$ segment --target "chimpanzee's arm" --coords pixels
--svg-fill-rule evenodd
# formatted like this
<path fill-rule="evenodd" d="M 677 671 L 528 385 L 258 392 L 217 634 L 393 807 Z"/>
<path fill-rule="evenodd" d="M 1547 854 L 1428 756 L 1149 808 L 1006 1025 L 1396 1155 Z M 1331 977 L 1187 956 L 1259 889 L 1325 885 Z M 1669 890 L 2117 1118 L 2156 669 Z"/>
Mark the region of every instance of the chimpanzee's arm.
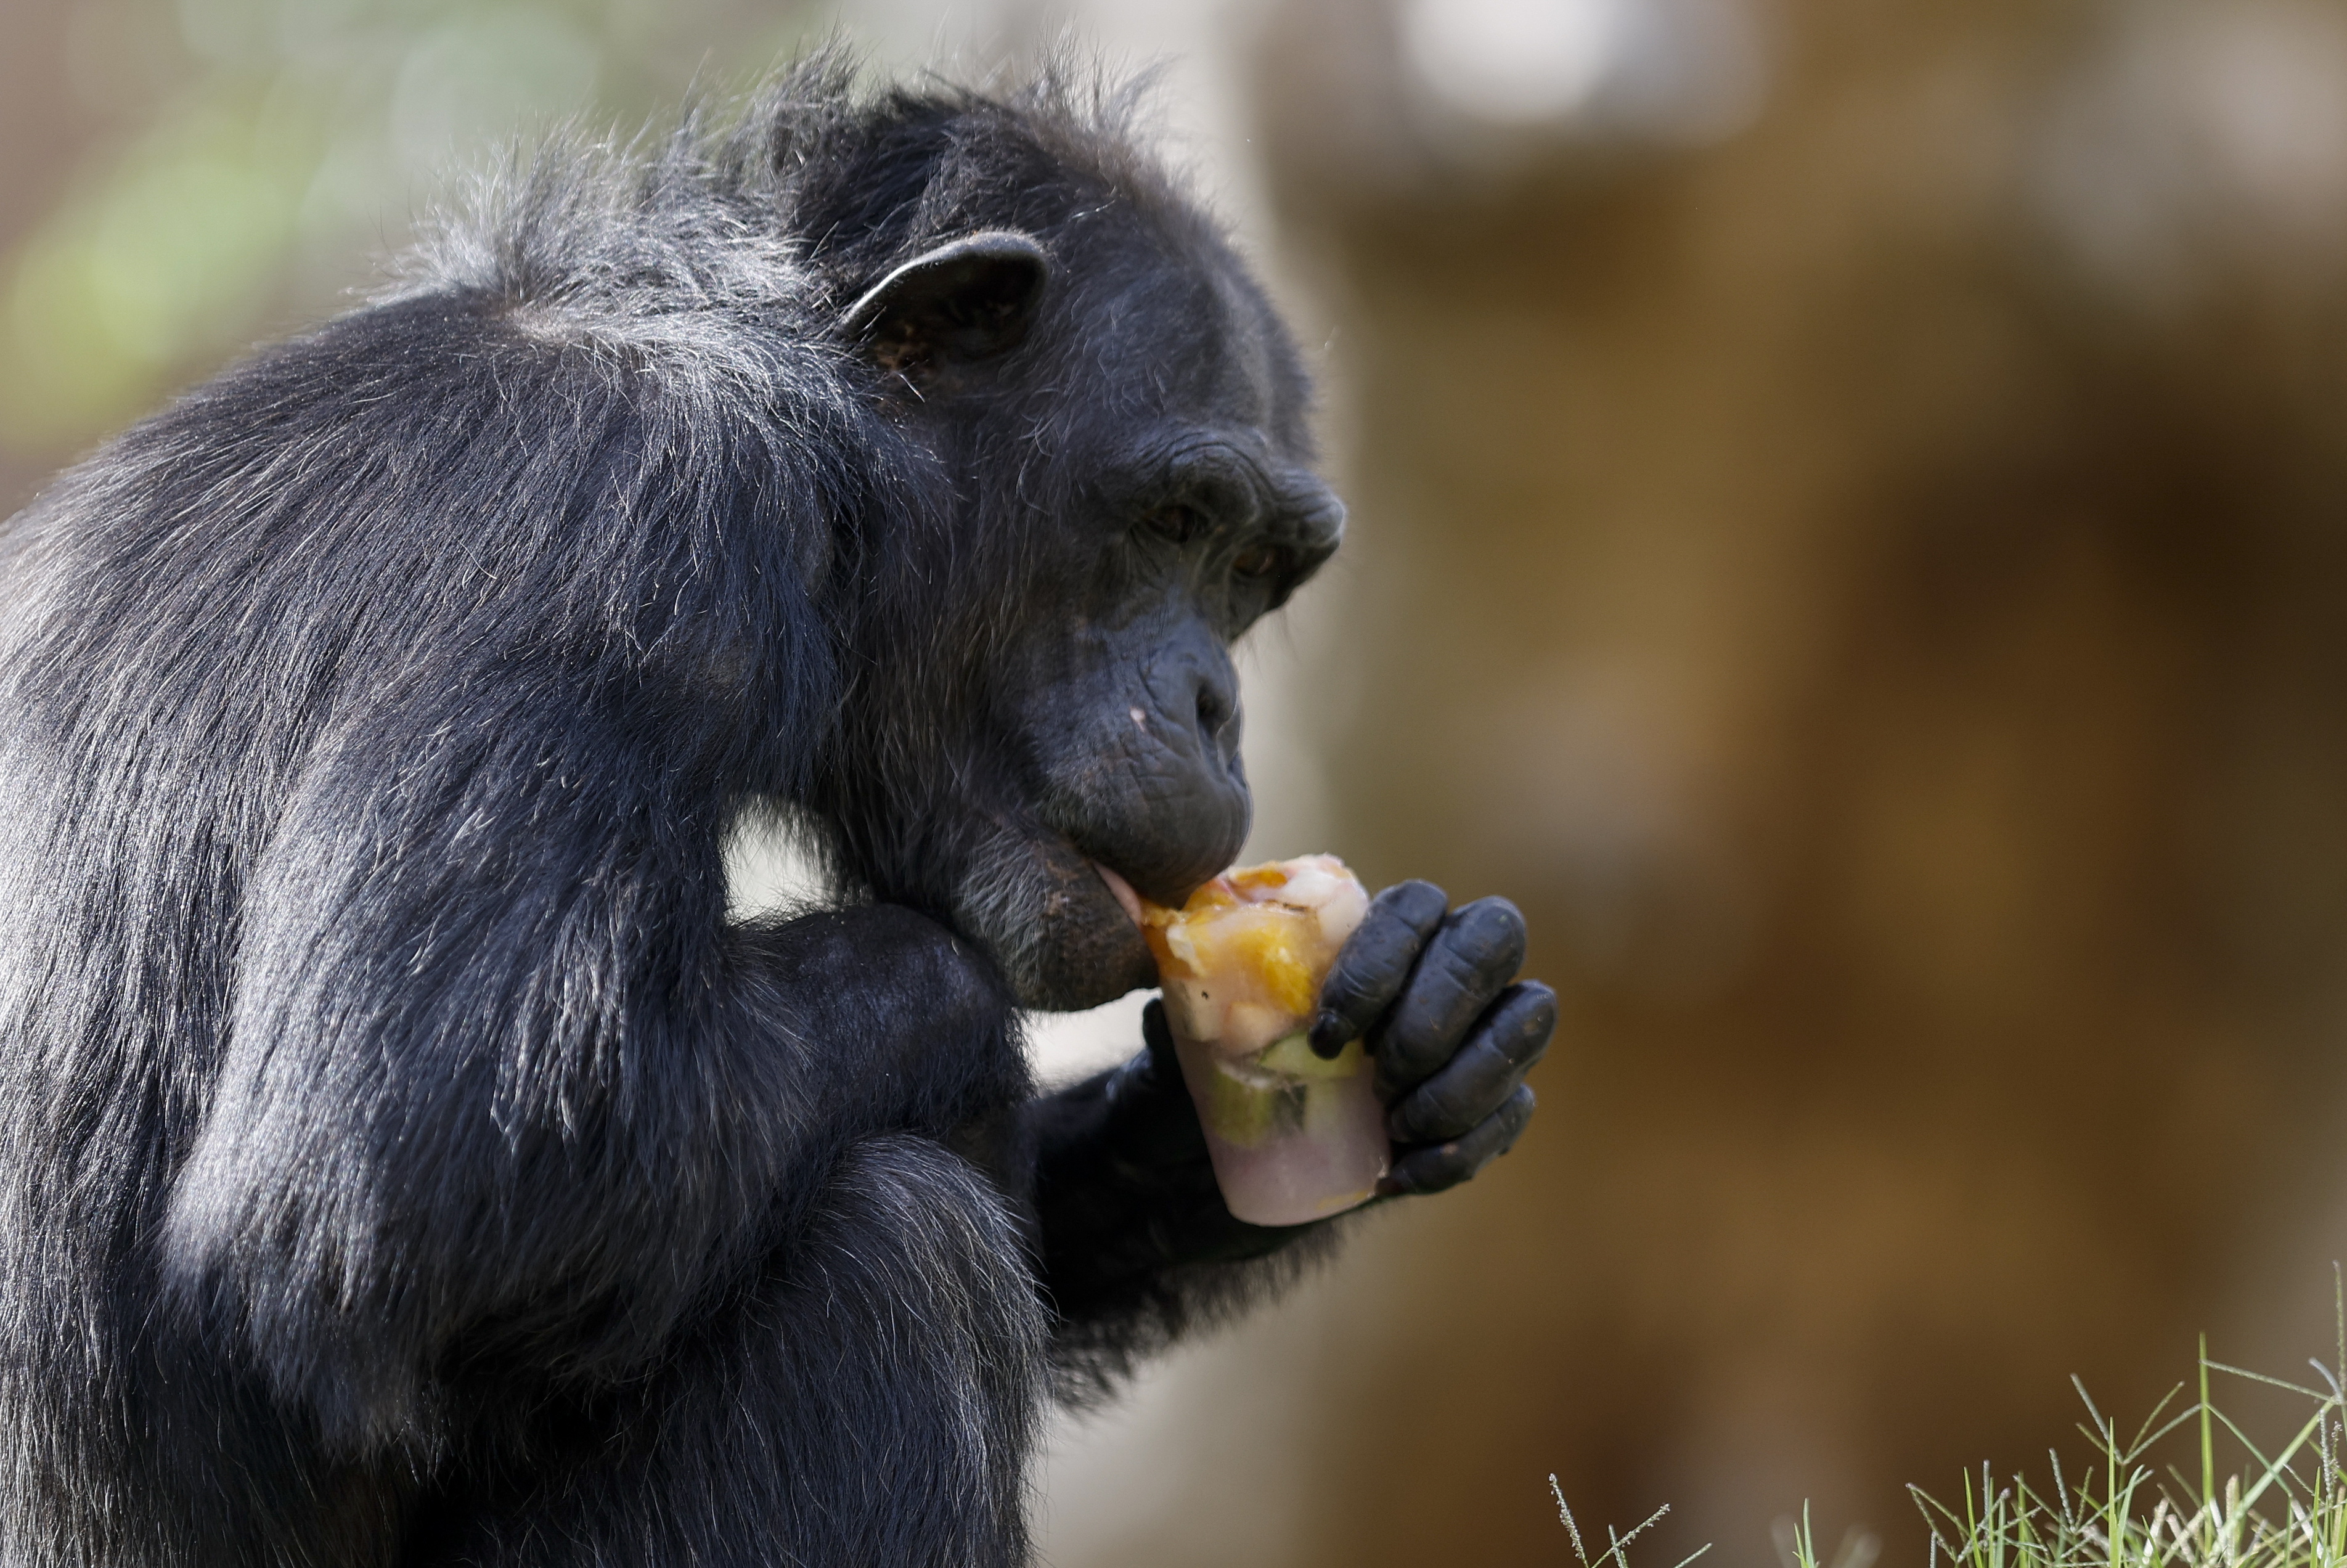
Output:
<path fill-rule="evenodd" d="M 641 1370 L 683 1320 L 754 1257 L 789 1244 L 798 1214 L 843 1149 L 875 1132 L 946 1132 L 1024 1090 L 1003 994 L 988 966 L 921 916 L 877 907 L 747 928 L 727 927 L 714 851 L 656 836 L 686 814 L 615 785 L 660 776 L 576 714 L 561 734 L 513 715 L 510 757 L 483 726 L 426 711 L 422 723 L 372 736 L 348 772 L 327 765 L 258 870 L 248 896 L 241 985 L 211 1109 L 174 1193 L 164 1256 L 175 1294 L 258 1360 L 280 1396 L 354 1447 L 423 1438 L 439 1373 L 454 1361 L 590 1387 Z M 414 813 L 383 798 L 390 757 L 405 753 Z"/>
<path fill-rule="evenodd" d="M 1138 1358 L 1274 1291 L 1330 1245 L 1335 1221 L 1296 1227 L 1259 1227 L 1231 1217 L 1215 1184 L 1203 1132 L 1182 1081 L 1160 1003 L 1153 1001 L 1143 1015 L 1146 1049 L 1129 1061 L 1033 1102 L 1030 1113 L 1036 1142 L 1040 1266 L 1058 1327 L 1054 1351 L 1067 1380 L 1062 1395 L 1079 1401 L 1103 1392 Z"/>
<path fill-rule="evenodd" d="M 804 597 L 830 509 L 857 468 L 830 432 L 850 422 L 780 364 L 767 409 L 711 415 L 691 375 L 535 330 L 463 300 L 425 300 L 352 317 L 229 374 L 125 442 L 102 524 L 134 569 L 84 573 L 86 592 L 159 585 L 168 605 L 81 618 L 202 657 L 124 651 L 95 667 L 174 680 L 172 720 L 238 766 L 228 804 L 184 831 L 233 876 L 233 966 L 217 1033 L 190 1045 L 202 1107 L 175 1173 L 156 1261 L 173 1305 L 348 1450 L 397 1441 L 428 1451 L 438 1382 L 456 1366 L 588 1383 L 631 1373 L 761 1251 L 789 1240 L 795 1211 L 849 1140 L 875 1132 L 940 1132 L 1024 1087 L 993 968 L 918 916 L 876 907 L 764 927 L 730 925 L 718 840 L 747 785 L 787 778 L 833 705 L 824 632 Z"/>

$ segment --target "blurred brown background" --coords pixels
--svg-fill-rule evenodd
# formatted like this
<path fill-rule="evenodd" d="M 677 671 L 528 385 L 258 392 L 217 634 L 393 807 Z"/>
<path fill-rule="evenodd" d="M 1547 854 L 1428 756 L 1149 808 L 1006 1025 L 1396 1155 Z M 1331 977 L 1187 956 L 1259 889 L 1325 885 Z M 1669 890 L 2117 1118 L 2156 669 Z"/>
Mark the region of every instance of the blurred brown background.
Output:
<path fill-rule="evenodd" d="M 1553 1463 L 1576 1501 L 1625 1522 L 1672 1501 L 1660 1562 L 1710 1539 L 1728 1562 L 1768 1558 L 1761 1521 L 1813 1499 L 1821 1530 L 1870 1524 L 1901 1561 L 1922 1544 L 1901 1483 L 1951 1492 L 1966 1462 L 2024 1463 L 2070 1435 L 2073 1372 L 2129 1424 L 2191 1368 L 2195 1332 L 2284 1368 L 2330 1345 L 2347 891 L 2347 9 L 2281 0 L 2051 5 L 1809 0 L 1451 0 L 1381 11 L 1295 0 L 1264 45 L 1262 99 L 1281 213 L 1343 304 L 1361 599 L 1352 717 L 1337 737 L 1340 841 L 1377 873 L 1510 891 L 1531 917 L 1535 967 L 1570 997 L 1540 1134 L 1454 1215 L 1411 1215 L 1378 1353 L 1415 1369 L 1404 1389 L 1342 1386 L 1312 1533 L 1335 1563 L 1539 1562 L 1556 1546 L 1523 1498 L 1526 1471 Z"/>
<path fill-rule="evenodd" d="M 891 59 L 982 69 L 1070 17 L 1116 52 L 1176 52 L 1167 104 L 1178 146 L 1281 282 L 1328 383 L 1327 437 L 1356 520 L 1345 562 L 1255 653 L 1250 688 L 1266 854 L 1337 847 L 1377 882 L 1414 875 L 1517 899 L 1566 1009 L 1534 1132 L 1471 1191 L 1371 1219 L 1346 1262 L 1282 1313 L 1169 1364 L 1120 1415 L 1061 1432 L 1041 1503 L 1056 1563 L 1534 1564 L 1568 1560 L 1544 1479 L 1554 1471 L 1585 1524 L 1674 1511 L 1638 1561 L 1771 1562 L 1768 1523 L 1810 1501 L 1821 1537 L 1870 1528 L 1899 1563 L 1923 1552 L 1904 1486 L 2077 1450 L 2073 1373 L 2127 1420 L 2190 1373 L 2197 1332 L 2224 1358 L 2282 1371 L 2331 1345 L 2331 1260 L 2347 1254 L 2341 1068 L 2347 979 L 2347 0 L 1281 0 L 1274 6 L 1081 5 L 395 5 L 374 0 L 0 0 L 0 497 L 12 503 L 59 460 L 242 344 L 334 307 L 456 151 L 553 114 L 641 115 L 700 76 L 723 86 L 835 21 Z"/>

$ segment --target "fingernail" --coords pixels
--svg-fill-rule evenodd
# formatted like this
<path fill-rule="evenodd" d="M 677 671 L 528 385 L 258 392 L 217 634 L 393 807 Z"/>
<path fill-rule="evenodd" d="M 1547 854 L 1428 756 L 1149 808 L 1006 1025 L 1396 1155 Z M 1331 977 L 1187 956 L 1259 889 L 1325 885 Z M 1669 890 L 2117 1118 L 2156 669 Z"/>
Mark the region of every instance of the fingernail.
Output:
<path fill-rule="evenodd" d="M 1324 1060 L 1332 1059 L 1340 1053 L 1346 1041 L 1341 1033 L 1343 1021 L 1333 1012 L 1325 1010 L 1317 1014 L 1310 1029 L 1308 1041 L 1313 1051 Z"/>

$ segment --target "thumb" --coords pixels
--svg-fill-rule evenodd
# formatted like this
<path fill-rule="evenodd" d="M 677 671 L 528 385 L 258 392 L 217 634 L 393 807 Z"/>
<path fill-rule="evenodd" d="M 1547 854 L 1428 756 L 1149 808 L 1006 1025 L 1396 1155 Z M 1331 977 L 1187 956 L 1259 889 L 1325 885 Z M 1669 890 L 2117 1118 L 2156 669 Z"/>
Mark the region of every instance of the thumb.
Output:
<path fill-rule="evenodd" d="M 1153 999 L 1146 1006 L 1141 1019 L 1144 1050 L 1124 1061 L 1110 1075 L 1109 1091 L 1112 1102 L 1120 1107 L 1135 1110 L 1161 1100 L 1169 1094 L 1186 1096 L 1171 1031 L 1161 1002 Z"/>
<path fill-rule="evenodd" d="M 1173 1038 L 1162 999 L 1153 999 L 1146 1004 L 1142 1018 L 1142 1027 L 1147 1059 L 1153 1074 L 1164 1081 L 1179 1081 L 1179 1064 Z"/>

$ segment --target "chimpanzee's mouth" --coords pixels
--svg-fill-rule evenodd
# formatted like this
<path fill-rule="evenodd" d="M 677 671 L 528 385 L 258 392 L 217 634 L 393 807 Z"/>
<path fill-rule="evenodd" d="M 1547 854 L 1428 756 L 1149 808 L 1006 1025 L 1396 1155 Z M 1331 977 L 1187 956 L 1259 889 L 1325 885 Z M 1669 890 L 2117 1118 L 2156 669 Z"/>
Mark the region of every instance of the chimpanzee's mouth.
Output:
<path fill-rule="evenodd" d="M 1094 860 L 1093 867 L 1133 924 L 1137 927 L 1143 925 L 1143 905 L 1141 897 L 1126 879 L 1104 864 Z"/>

